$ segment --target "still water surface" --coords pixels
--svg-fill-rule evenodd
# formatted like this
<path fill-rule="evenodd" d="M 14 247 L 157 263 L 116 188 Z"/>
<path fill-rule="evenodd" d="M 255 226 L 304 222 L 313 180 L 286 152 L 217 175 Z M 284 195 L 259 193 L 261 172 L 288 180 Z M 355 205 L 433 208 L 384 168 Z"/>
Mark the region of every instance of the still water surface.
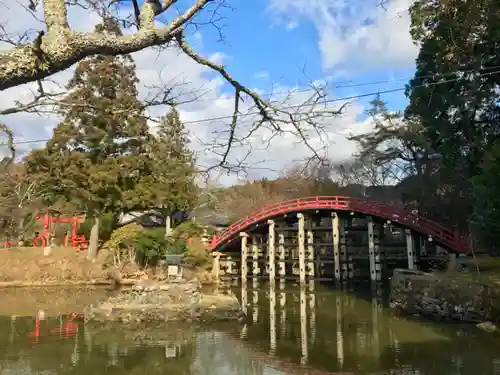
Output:
<path fill-rule="evenodd" d="M 229 375 L 325 375 L 329 374 L 456 375 L 479 375 L 500 374 L 500 340 L 471 326 L 438 324 L 415 318 L 398 317 L 386 309 L 382 298 L 372 297 L 371 293 L 346 293 L 316 284 L 306 291 L 294 286 L 273 290 L 264 284 L 253 290 L 251 282 L 246 290 L 236 289 L 236 293 L 246 301 L 249 317 L 247 324 L 221 324 L 199 327 L 184 325 L 152 326 L 140 331 L 85 326 L 71 321 L 65 314 L 81 312 L 85 304 L 104 295 L 105 291 L 65 290 L 0 290 L 0 375 L 53 374 L 96 375 L 100 374 Z M 38 310 L 43 310 L 45 317 L 37 325 L 35 317 Z"/>

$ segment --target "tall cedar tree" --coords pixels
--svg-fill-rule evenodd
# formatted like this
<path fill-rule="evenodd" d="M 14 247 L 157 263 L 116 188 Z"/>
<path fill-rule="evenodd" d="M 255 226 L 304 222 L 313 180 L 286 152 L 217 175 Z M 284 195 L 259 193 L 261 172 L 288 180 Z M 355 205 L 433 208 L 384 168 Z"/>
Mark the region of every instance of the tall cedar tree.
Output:
<path fill-rule="evenodd" d="M 137 189 L 144 198 L 151 203 L 152 208 L 160 209 L 166 217 L 179 210 L 190 210 L 196 204 L 198 193 L 195 181 L 195 166 L 193 154 L 188 147 L 189 141 L 187 132 L 177 112 L 174 108 L 169 114 L 161 119 L 156 130 L 155 135 L 151 136 L 149 144 L 149 158 L 150 174 L 149 178 L 144 177 L 141 184 Z"/>
<path fill-rule="evenodd" d="M 95 56 L 79 63 L 67 87 L 68 91 L 67 101 L 74 105 L 61 107 L 64 120 L 54 129 L 53 136 L 44 149 L 34 151 L 25 159 L 28 174 L 42 186 L 43 196 L 47 204 L 72 210 L 85 212 L 94 218 L 94 225 L 91 231 L 88 257 L 92 258 L 96 256 L 99 225 L 99 216 L 106 212 L 116 213 L 146 205 L 141 195 L 133 193 L 142 176 L 146 173 L 148 165 L 146 147 L 149 140 L 148 126 L 144 117 L 130 117 L 129 113 L 140 113 L 142 105 L 137 96 L 135 66 L 130 56 Z M 99 26 L 98 31 L 104 30 L 118 32 L 114 25 Z"/>
<path fill-rule="evenodd" d="M 410 7 L 412 38 L 421 46 L 416 62 L 416 72 L 408 87 L 407 94 L 411 102 L 405 115 L 419 117 L 431 146 L 440 158 L 440 175 L 449 200 L 460 206 L 460 213 L 453 219 L 465 230 L 472 211 L 472 181 L 481 170 L 481 162 L 500 137 L 500 93 L 498 89 L 500 82 L 499 65 L 500 67 L 500 2 L 496 0 L 472 1 L 450 0 L 446 1 L 417 1 Z"/>
<path fill-rule="evenodd" d="M 499 192 L 500 180 L 500 144 L 496 144 L 487 155 L 482 163 L 480 172 L 472 181 L 473 188 L 474 208 L 472 219 L 472 224 L 475 231 L 476 238 L 480 241 L 481 246 L 489 252 L 496 255 L 500 255 L 500 196 Z"/>

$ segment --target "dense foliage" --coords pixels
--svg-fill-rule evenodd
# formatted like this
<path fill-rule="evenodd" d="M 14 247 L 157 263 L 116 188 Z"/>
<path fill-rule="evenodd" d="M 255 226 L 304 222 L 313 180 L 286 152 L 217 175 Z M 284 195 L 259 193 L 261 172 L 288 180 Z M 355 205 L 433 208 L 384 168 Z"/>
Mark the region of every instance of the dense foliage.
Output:
<path fill-rule="evenodd" d="M 395 178 L 405 203 L 427 216 L 464 232 L 472 231 L 483 248 L 497 252 L 500 229 L 497 216 L 500 211 L 497 178 L 499 162 L 500 116 L 500 58 L 497 52 L 500 45 L 500 2 L 491 0 L 479 1 L 450 0 L 446 1 L 415 1 L 410 9 L 411 21 L 411 35 L 420 48 L 416 63 L 416 71 L 406 90 L 410 102 L 403 114 L 390 113 L 379 98 L 372 102 L 373 108 L 369 113 L 374 119 L 375 131 L 355 138 L 361 145 L 360 159 L 372 158 L 377 166 L 396 172 Z"/>
<path fill-rule="evenodd" d="M 406 112 L 407 117 L 417 117 L 424 129 L 431 148 L 439 160 L 440 184 L 449 204 L 445 206 L 463 231 L 469 227 L 472 211 L 476 216 L 476 233 L 487 247 L 492 246 L 493 223 L 488 223 L 500 207 L 493 200 L 484 205 L 483 197 L 494 197 L 498 188 L 490 183 L 492 164 L 498 162 L 498 152 L 493 151 L 500 138 L 500 92 L 498 88 L 500 81 L 500 57 L 497 52 L 500 47 L 500 3 L 494 0 L 472 1 L 451 0 L 444 2 L 417 1 L 411 9 L 412 23 L 411 29 L 414 40 L 420 43 L 420 52 L 417 59 L 417 71 L 408 88 L 410 104 Z M 483 162 L 487 165 L 481 168 Z"/>
<path fill-rule="evenodd" d="M 149 176 L 144 176 L 136 191 L 130 191 L 131 195 L 141 194 L 154 207 L 163 211 L 165 215 L 182 210 L 191 210 L 196 201 L 198 192 L 195 183 L 195 169 L 193 152 L 188 148 L 189 141 L 185 127 L 180 120 L 178 112 L 174 109 L 160 120 L 155 130 L 155 134 L 150 136 L 150 140 L 147 145 L 148 149 L 148 156 Z"/>

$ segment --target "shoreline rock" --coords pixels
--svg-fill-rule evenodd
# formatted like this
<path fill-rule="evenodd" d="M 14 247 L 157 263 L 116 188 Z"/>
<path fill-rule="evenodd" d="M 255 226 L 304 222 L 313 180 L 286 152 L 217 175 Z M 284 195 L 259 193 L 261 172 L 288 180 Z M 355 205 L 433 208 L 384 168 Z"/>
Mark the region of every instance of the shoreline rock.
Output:
<path fill-rule="evenodd" d="M 206 294 L 201 292 L 201 286 L 199 282 L 174 282 L 162 283 L 144 280 L 138 283 L 131 288 L 120 291 L 118 295 L 114 296 L 103 302 L 86 308 L 84 314 L 84 322 L 112 322 L 127 323 L 158 322 L 170 322 L 174 321 L 187 322 L 242 321 L 245 315 L 236 296 L 230 292 L 226 294 Z"/>
<path fill-rule="evenodd" d="M 498 327 L 494 324 L 492 322 L 486 321 L 487 322 L 482 322 L 477 324 L 476 327 L 486 332 L 492 333 L 498 331 Z"/>
<path fill-rule="evenodd" d="M 412 270 L 395 269 L 391 280 L 390 307 L 401 310 L 409 314 L 415 314 L 442 319 L 457 320 L 470 323 L 494 322 L 500 320 L 500 295 L 497 291 L 486 285 L 450 276 L 444 276 Z"/>

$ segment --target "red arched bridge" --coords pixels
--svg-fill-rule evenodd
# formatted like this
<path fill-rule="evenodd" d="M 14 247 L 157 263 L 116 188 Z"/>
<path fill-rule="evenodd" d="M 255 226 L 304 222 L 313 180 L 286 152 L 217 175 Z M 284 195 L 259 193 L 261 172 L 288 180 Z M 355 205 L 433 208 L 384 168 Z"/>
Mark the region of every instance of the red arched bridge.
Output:
<path fill-rule="evenodd" d="M 388 220 L 402 227 L 410 229 L 415 232 L 430 237 L 438 245 L 457 253 L 468 253 L 471 247 L 471 238 L 460 234 L 422 216 L 403 209 L 369 200 L 351 197 L 339 196 L 317 196 L 290 200 L 268 205 L 235 222 L 224 231 L 212 239 L 211 245 L 213 250 L 220 249 L 237 237 L 239 237 L 239 233 L 257 224 L 282 215 L 294 212 L 305 212 L 313 210 L 346 211 L 379 218 L 384 220 Z"/>

